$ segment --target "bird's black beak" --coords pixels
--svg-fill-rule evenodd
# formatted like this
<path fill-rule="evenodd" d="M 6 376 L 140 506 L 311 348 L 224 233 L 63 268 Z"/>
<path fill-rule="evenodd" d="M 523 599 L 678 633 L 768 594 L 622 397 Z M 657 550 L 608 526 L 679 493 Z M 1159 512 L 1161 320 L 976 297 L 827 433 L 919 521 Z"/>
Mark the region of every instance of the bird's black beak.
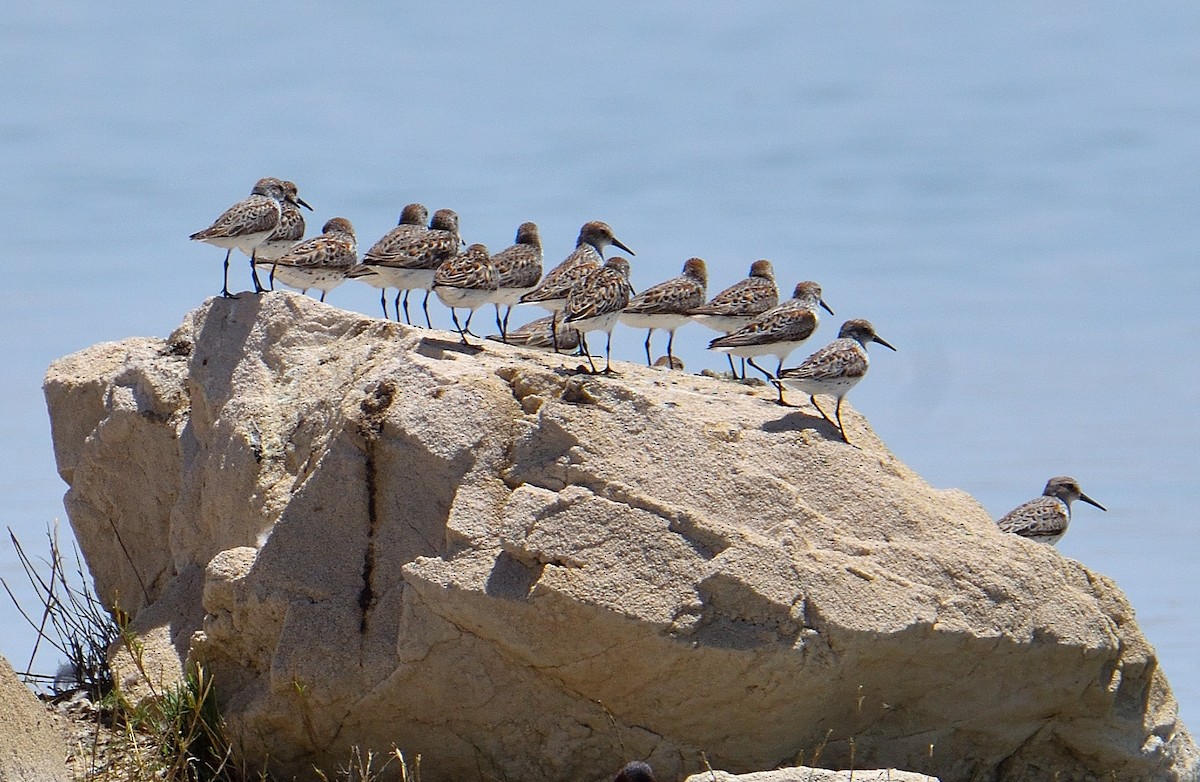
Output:
<path fill-rule="evenodd" d="M 294 200 L 296 204 L 303 207 L 308 209 L 309 211 L 313 211 L 313 208 L 306 202 L 302 199 L 297 196 Z"/>
<path fill-rule="evenodd" d="M 1103 506 L 1089 497 L 1081 493 L 1079 497 L 1080 500 L 1096 507 L 1103 511 L 1108 510 Z"/>
<path fill-rule="evenodd" d="M 827 311 L 831 315 L 835 315 L 834 311 L 831 309 L 823 299 L 819 299 L 819 305 Z"/>
<path fill-rule="evenodd" d="M 896 352 L 896 350 L 893 346 L 883 339 L 878 336 L 874 336 L 872 341 L 880 344 Z"/>
<path fill-rule="evenodd" d="M 634 252 L 613 236 L 612 243 L 613 245 L 628 253 L 632 256 L 637 255 Z"/>

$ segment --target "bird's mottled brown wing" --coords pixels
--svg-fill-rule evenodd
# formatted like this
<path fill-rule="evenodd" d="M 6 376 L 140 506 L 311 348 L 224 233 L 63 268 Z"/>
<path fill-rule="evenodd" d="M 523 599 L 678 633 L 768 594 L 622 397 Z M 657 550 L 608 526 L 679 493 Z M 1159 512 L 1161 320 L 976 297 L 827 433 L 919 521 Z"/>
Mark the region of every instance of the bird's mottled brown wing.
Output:
<path fill-rule="evenodd" d="M 778 292 L 774 284 L 767 280 L 755 277 L 743 280 L 717 294 L 712 300 L 693 309 L 690 314 L 705 315 L 758 315 L 778 306 Z"/>
<path fill-rule="evenodd" d="M 599 264 L 589 260 L 583 260 L 568 267 L 560 266 L 548 273 L 536 289 L 522 297 L 521 301 L 534 303 L 542 301 L 564 298 L 581 282 L 591 273 L 595 272 L 599 268 Z"/>
<path fill-rule="evenodd" d="M 628 281 L 622 273 L 613 269 L 601 268 L 588 277 L 585 284 L 571 291 L 568 297 L 564 314 L 564 321 L 569 322 L 601 316 L 622 310 L 628 305 L 632 289 Z"/>
<path fill-rule="evenodd" d="M 802 308 L 781 306 L 765 313 L 737 331 L 712 341 L 711 347 L 740 347 L 787 341 L 798 342 L 808 338 L 816 328 L 818 317 L 810 310 Z"/>
<path fill-rule="evenodd" d="M 1025 503 L 1008 513 L 997 522 L 997 526 L 1003 531 L 1017 534 L 1034 539 L 1050 539 L 1062 535 L 1069 521 L 1064 503 L 1054 498 L 1042 496 Z"/>
<path fill-rule="evenodd" d="M 501 288 L 525 288 L 536 285 L 541 275 L 542 251 L 533 245 L 523 244 L 515 244 L 492 256 L 492 262 L 499 275 Z"/>
<path fill-rule="evenodd" d="M 867 372 L 868 364 L 865 351 L 854 339 L 838 339 L 815 352 L 797 367 L 785 369 L 779 374 L 779 379 L 819 379 L 832 377 L 861 378 Z"/>
<path fill-rule="evenodd" d="M 280 214 L 278 203 L 273 199 L 266 196 L 253 195 L 232 206 L 216 219 L 210 227 L 190 235 L 191 239 L 197 240 L 243 236 L 272 230 L 278 225 Z"/>
<path fill-rule="evenodd" d="M 374 252 L 374 248 L 364 258 L 364 262 L 375 265 L 409 269 L 430 269 L 435 268 L 447 259 L 457 255 L 460 244 L 460 240 L 457 234 L 441 230 L 425 229 L 419 233 L 396 237 L 391 247 L 385 252 Z"/>
<path fill-rule="evenodd" d="M 339 235 L 322 235 L 301 243 L 274 261 L 275 265 L 301 269 L 343 267 L 349 269 L 357 263 L 355 244 L 351 240 Z"/>
<path fill-rule="evenodd" d="M 680 276 L 646 289 L 631 300 L 624 311 L 630 313 L 687 313 L 704 302 L 704 288 L 696 280 Z"/>
<path fill-rule="evenodd" d="M 486 257 L 481 259 L 469 254 L 446 260 L 435 271 L 434 286 L 444 286 L 476 290 L 496 290 L 498 286 L 498 276 L 495 268 Z"/>

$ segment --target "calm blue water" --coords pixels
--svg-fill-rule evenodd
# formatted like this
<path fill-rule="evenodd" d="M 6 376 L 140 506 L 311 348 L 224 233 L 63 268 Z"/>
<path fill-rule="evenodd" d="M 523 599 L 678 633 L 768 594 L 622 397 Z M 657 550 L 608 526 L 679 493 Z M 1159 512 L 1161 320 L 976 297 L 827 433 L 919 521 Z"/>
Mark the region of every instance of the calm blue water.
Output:
<path fill-rule="evenodd" d="M 272 10 L 223 1 L 185 9 L 105 7 L 79 2 L 15 5 L 0 28 L 0 222 L 4 230 L 0 292 L 0 520 L 36 547 L 47 524 L 63 515 L 39 382 L 52 359 L 100 340 L 167 333 L 220 284 L 220 251 L 186 241 L 264 174 L 293 178 L 316 211 L 309 225 L 339 214 L 352 219 L 366 245 L 386 231 L 409 200 L 458 210 L 466 239 L 505 247 L 520 221 L 537 220 L 551 262 L 567 254 L 582 221 L 605 218 L 636 252 L 634 282 L 640 288 L 675 274 L 691 254 L 708 259 L 713 292 L 742 277 L 752 259 L 771 258 L 786 289 L 800 279 L 818 279 L 839 318 L 829 318 L 813 342 L 828 341 L 842 317 L 866 316 L 901 352 L 876 351 L 872 374 L 852 396 L 894 451 L 937 486 L 965 488 L 997 515 L 1038 493 L 1049 475 L 1073 474 L 1109 513 L 1082 506 L 1060 550 L 1115 578 L 1131 599 L 1194 728 L 1200 719 L 1199 531 L 1200 357 L 1200 6 L 1194 3 L 953 5 L 933 2 L 817 4 L 762 7 L 709 3 L 575 3 L 557 7 L 450 3 L 384 12 L 301 0 Z M 33 642 L 11 605 L 0 598 L 0 652 L 23 668 Z M 691 371 L 723 362 L 702 349 L 711 333 L 688 325 L 675 344 Z M 347 285 L 329 295 L 332 304 L 375 315 L 377 292 Z M 643 335 L 619 330 L 618 356 L 638 361 Z M 0 546 L 0 575 L 20 581 L 14 555 Z M 249 284 L 241 258 L 232 279 Z"/>

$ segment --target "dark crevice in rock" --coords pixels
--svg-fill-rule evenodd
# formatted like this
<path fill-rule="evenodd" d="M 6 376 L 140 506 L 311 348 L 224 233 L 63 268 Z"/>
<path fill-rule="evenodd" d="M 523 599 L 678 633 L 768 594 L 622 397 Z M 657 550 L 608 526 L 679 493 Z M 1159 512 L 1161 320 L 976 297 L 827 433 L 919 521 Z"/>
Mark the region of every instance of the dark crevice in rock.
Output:
<path fill-rule="evenodd" d="M 375 542 L 380 520 L 377 484 L 376 448 L 383 425 L 383 416 L 395 397 L 397 387 L 390 381 L 381 381 L 371 386 L 360 403 L 361 418 L 359 422 L 359 433 L 364 439 L 364 485 L 368 517 L 367 534 L 362 574 L 362 586 L 358 599 L 360 614 L 360 634 L 367 635 L 370 611 L 376 599 L 373 581 L 376 562 Z"/>
<path fill-rule="evenodd" d="M 376 484 L 375 441 L 372 439 L 367 441 L 367 450 L 364 465 L 364 485 L 367 495 L 368 525 L 362 576 L 362 586 L 358 599 L 360 614 L 360 633 L 366 635 L 368 628 L 369 612 L 375 599 L 372 585 L 375 565 L 375 537 L 378 527 L 378 514 Z"/>

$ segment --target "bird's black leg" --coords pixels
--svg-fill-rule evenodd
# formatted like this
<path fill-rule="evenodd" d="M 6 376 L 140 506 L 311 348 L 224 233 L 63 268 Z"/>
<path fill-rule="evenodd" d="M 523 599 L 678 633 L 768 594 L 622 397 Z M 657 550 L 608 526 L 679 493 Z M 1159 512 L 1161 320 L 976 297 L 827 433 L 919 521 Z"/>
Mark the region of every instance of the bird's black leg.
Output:
<path fill-rule="evenodd" d="M 648 367 L 653 365 L 651 357 L 651 337 L 654 329 L 649 329 L 645 343 L 645 350 Z"/>
<path fill-rule="evenodd" d="M 604 372 L 607 375 L 615 374 L 611 368 L 611 331 L 609 331 L 607 335 L 606 352 L 606 368 Z"/>
<path fill-rule="evenodd" d="M 581 332 L 580 337 L 580 347 L 587 358 L 591 367 L 592 374 L 598 374 L 593 360 L 587 345 L 587 338 L 586 333 Z"/>
<path fill-rule="evenodd" d="M 232 249 L 228 249 L 224 264 L 223 282 L 222 297 L 229 298 L 233 297 L 228 290 L 228 273 L 230 257 Z"/>
<path fill-rule="evenodd" d="M 431 291 L 427 290 L 423 302 L 423 307 L 424 313 L 427 323 L 427 328 L 432 328 L 431 320 L 429 315 L 428 308 L 428 304 L 431 293 Z"/>
<path fill-rule="evenodd" d="M 758 371 L 764 374 L 768 381 L 773 381 L 775 377 L 755 363 L 752 358 L 747 358 L 748 363 L 754 368 Z"/>
<path fill-rule="evenodd" d="M 464 345 L 468 344 L 466 337 L 465 331 L 459 323 L 455 308 L 451 306 L 452 319 L 455 327 L 458 331 Z"/>
<path fill-rule="evenodd" d="M 263 288 L 257 275 L 256 265 L 256 249 L 253 249 L 251 255 L 250 262 L 253 282 L 255 287 L 255 293 L 262 293 L 265 289 Z"/>

